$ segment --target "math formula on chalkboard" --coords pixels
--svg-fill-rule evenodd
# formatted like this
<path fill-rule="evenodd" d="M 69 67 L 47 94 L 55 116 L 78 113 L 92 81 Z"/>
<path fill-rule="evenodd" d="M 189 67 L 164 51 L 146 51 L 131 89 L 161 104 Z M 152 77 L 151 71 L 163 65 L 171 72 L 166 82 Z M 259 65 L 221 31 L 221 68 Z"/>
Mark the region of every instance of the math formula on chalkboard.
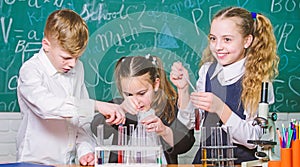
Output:
<path fill-rule="evenodd" d="M 279 0 L 262 1 L 254 0 L 221 0 L 217 1 L 207 0 L 153 0 L 149 1 L 143 0 L 84 0 L 80 1 L 68 0 L 0 0 L 0 53 L 0 111 L 7 112 L 19 112 L 16 92 L 19 69 L 24 62 L 40 49 L 44 26 L 48 15 L 56 9 L 67 8 L 72 9 L 82 16 L 87 23 L 90 33 L 89 43 L 86 51 L 80 59 L 85 65 L 85 82 L 91 98 L 95 98 L 99 100 L 108 101 L 117 96 L 113 75 L 113 70 L 116 62 L 121 56 L 143 55 L 150 54 L 158 56 L 162 59 L 167 73 L 169 73 L 172 62 L 181 61 L 189 71 L 191 83 L 195 84 L 198 77 L 199 64 L 202 53 L 207 44 L 207 37 L 212 16 L 220 9 L 230 6 L 239 6 L 251 11 L 264 14 L 271 20 L 276 38 L 280 57 L 279 74 L 274 83 L 275 103 L 269 109 L 275 112 L 300 112 L 300 61 L 299 57 L 300 45 L 300 2 L 296 0 L 283 1 Z"/>

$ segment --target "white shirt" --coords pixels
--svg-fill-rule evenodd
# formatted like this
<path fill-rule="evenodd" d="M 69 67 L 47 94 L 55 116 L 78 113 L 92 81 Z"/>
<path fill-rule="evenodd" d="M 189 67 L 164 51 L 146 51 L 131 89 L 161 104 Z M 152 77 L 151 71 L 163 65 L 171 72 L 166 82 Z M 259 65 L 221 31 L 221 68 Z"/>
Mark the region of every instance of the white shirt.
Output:
<path fill-rule="evenodd" d="M 255 148 L 256 146 L 252 144 L 248 144 L 246 140 L 258 140 L 262 135 L 262 129 L 258 126 L 252 126 L 253 121 L 257 114 L 251 117 L 245 108 L 244 113 L 246 120 L 241 119 L 238 115 L 233 112 L 227 121 L 222 127 L 226 132 L 227 126 L 231 126 L 232 130 L 233 142 L 238 144 L 243 145 L 251 149 Z M 244 75 L 245 69 L 244 62 L 245 64 L 245 58 L 230 65 L 224 67 L 219 64 L 218 63 L 213 74 L 210 78 L 217 77 L 222 86 L 230 85 L 236 82 Z M 180 120 L 190 129 L 194 128 L 195 117 L 193 105 L 190 102 L 188 108 L 181 113 L 180 114 L 181 119 Z M 212 63 L 206 63 L 201 66 L 199 73 L 199 77 L 197 81 L 197 91 L 201 92 L 205 92 L 206 75 L 211 64 Z M 274 104 L 274 95 L 272 83 L 269 83 L 269 87 L 268 98 L 269 104 Z M 182 121 L 184 119 L 185 117 L 185 121 Z"/>
<path fill-rule="evenodd" d="M 58 73 L 42 49 L 36 54 L 24 63 L 20 70 L 17 90 L 18 96 L 18 100 L 21 112 L 23 118 L 17 136 L 17 161 L 35 162 L 47 164 L 68 164 L 73 163 L 77 155 L 78 158 L 90 152 L 94 152 L 95 142 L 90 129 L 90 123 L 94 114 L 94 100 L 89 99 L 87 91 L 84 82 L 84 71 L 82 63 L 79 60 L 74 68 L 67 73 Z"/>

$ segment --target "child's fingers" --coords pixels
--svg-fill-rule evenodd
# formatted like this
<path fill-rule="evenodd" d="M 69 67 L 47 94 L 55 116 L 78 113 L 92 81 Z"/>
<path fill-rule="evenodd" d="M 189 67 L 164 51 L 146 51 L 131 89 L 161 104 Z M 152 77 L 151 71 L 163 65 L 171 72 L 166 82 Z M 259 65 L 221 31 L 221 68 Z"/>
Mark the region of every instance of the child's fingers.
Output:
<path fill-rule="evenodd" d="M 110 124 L 112 124 L 113 120 L 114 122 L 115 116 L 114 114 L 109 114 L 111 115 L 107 115 L 106 118 L 106 122 Z"/>
<path fill-rule="evenodd" d="M 117 124 L 115 125 L 122 124 L 124 121 L 125 123 L 125 114 L 121 111 L 116 111 L 115 117 L 115 121 L 114 119 L 113 124 Z"/>

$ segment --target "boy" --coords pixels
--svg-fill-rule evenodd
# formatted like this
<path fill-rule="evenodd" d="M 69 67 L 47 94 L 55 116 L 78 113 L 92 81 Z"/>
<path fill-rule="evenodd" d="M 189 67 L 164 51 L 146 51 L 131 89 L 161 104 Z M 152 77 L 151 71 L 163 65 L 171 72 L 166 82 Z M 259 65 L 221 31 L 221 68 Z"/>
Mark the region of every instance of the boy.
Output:
<path fill-rule="evenodd" d="M 17 137 L 17 161 L 33 162 L 47 164 L 73 164 L 78 156 L 80 165 L 94 165 L 94 158 L 93 154 L 95 141 L 90 130 L 90 122 L 94 115 L 95 110 L 105 115 L 109 124 L 119 124 L 125 122 L 125 115 L 118 105 L 97 101 L 90 99 L 84 83 L 84 72 L 83 65 L 79 58 L 83 53 L 87 45 L 88 39 L 88 29 L 86 24 L 82 18 L 72 10 L 64 9 L 55 11 L 48 17 L 44 31 L 44 37 L 42 41 L 42 47 L 39 52 L 22 65 L 20 70 L 17 90 L 20 109 L 23 117 Z"/>

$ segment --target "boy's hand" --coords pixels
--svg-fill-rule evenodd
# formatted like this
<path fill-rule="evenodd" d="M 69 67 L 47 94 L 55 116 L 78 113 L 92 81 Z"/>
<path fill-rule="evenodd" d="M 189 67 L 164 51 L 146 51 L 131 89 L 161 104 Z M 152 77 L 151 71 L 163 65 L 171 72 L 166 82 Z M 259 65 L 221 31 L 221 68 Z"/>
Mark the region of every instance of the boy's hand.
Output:
<path fill-rule="evenodd" d="M 124 97 L 124 100 L 121 105 L 120 105 L 123 110 L 124 111 L 133 115 L 136 115 L 140 109 L 139 108 L 138 102 L 137 102 L 135 98 L 131 97 Z"/>
<path fill-rule="evenodd" d="M 98 111 L 106 117 L 106 122 L 109 124 L 114 124 L 118 125 L 120 124 L 124 124 L 126 119 L 125 114 L 120 105 L 111 103 L 96 101 L 96 105 L 95 106 L 97 111 Z"/>
<path fill-rule="evenodd" d="M 79 161 L 81 165 L 86 166 L 90 166 L 94 165 L 95 161 L 94 162 L 95 157 L 94 159 L 94 153 L 89 153 L 85 155 L 81 157 L 80 157 Z"/>

